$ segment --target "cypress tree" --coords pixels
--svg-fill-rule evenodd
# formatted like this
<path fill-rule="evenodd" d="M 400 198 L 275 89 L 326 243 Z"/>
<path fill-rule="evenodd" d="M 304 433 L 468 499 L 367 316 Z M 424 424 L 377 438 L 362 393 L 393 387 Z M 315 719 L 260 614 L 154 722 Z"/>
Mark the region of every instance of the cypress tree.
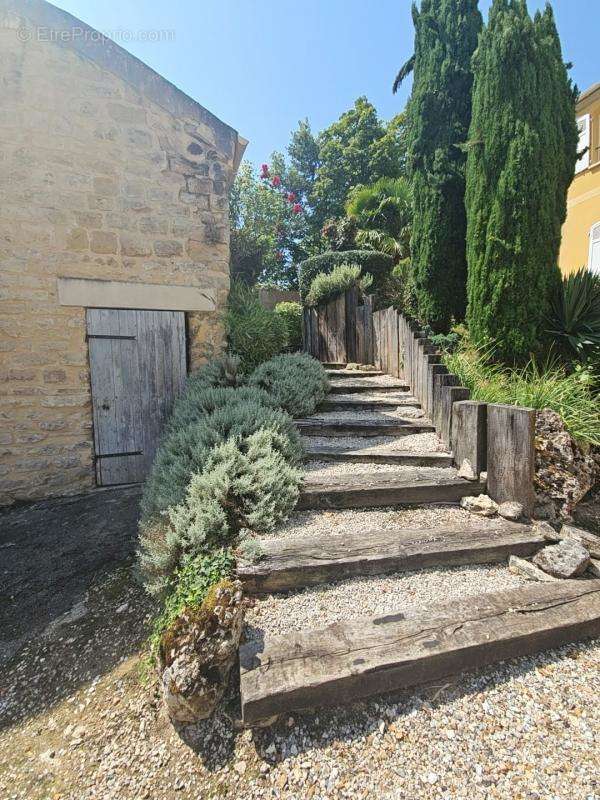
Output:
<path fill-rule="evenodd" d="M 494 342 L 496 356 L 508 361 L 522 361 L 539 347 L 550 298 L 561 280 L 557 265 L 562 225 L 566 215 L 566 193 L 573 176 L 577 147 L 575 104 L 576 91 L 568 79 L 551 8 L 530 19 L 525 0 L 494 0 L 486 29 L 482 32 L 474 61 L 473 103 L 466 176 L 468 287 L 468 328 L 476 343 Z"/>
<path fill-rule="evenodd" d="M 413 191 L 413 219 L 411 247 L 415 299 L 419 318 L 438 331 L 448 330 L 452 318 L 463 319 L 466 305 L 466 218 L 464 205 L 466 156 L 464 146 L 470 125 L 472 78 L 471 61 L 482 23 L 476 0 L 422 0 L 420 11 L 414 4 L 415 46 L 414 56 L 400 72 L 394 88 L 410 70 L 414 70 L 413 88 L 408 107 L 408 175 Z"/>

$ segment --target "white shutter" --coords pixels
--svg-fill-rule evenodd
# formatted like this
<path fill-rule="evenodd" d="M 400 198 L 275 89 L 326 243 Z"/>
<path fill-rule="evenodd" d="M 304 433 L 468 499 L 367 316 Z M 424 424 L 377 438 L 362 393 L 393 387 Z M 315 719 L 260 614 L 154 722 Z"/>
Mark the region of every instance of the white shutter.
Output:
<path fill-rule="evenodd" d="M 588 267 L 591 271 L 600 274 L 600 221 L 591 227 L 590 236 L 589 261 Z"/>
<path fill-rule="evenodd" d="M 587 168 L 590 162 L 590 130 L 591 118 L 589 114 L 587 114 L 577 118 L 577 125 L 579 133 L 578 152 L 580 152 L 586 148 L 587 149 L 584 155 L 580 157 L 576 163 L 575 172 L 577 173 Z"/>

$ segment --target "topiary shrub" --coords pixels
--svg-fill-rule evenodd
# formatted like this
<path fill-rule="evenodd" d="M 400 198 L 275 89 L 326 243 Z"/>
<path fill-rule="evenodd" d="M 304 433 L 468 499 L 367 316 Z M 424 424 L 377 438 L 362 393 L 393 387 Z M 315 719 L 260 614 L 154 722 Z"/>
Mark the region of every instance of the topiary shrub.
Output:
<path fill-rule="evenodd" d="M 278 446 L 283 457 L 291 463 L 297 463 L 303 453 L 299 434 L 290 416 L 282 410 L 267 407 L 262 401 L 248 399 L 243 389 L 230 394 L 231 402 L 196 421 L 179 427 L 172 427 L 159 446 L 150 474 L 145 484 L 141 502 L 142 527 L 146 528 L 160 522 L 161 514 L 169 508 L 182 502 L 191 476 L 203 470 L 212 449 L 230 438 L 245 439 L 262 428 L 279 433 Z"/>
<path fill-rule="evenodd" d="M 294 417 L 305 417 L 313 413 L 329 391 L 329 382 L 324 368 L 320 362 L 306 354 L 283 354 L 275 357 L 261 365 L 251 374 L 249 381 L 250 385 L 269 394 L 278 405 Z"/>
<path fill-rule="evenodd" d="M 339 296 L 356 285 L 362 293 L 366 292 L 372 284 L 372 276 L 368 274 L 361 275 L 361 269 L 358 265 L 348 264 L 342 264 L 334 268 L 330 274 L 320 273 L 314 279 L 305 301 L 308 306 L 316 306 L 329 301 Z"/>
<path fill-rule="evenodd" d="M 182 501 L 169 509 L 162 526 L 150 525 L 147 534 L 143 528 L 140 540 L 139 563 L 145 585 L 150 594 L 161 595 L 167 591 L 171 577 L 186 557 L 193 557 L 230 544 L 242 529 L 263 532 L 268 532 L 293 509 L 297 502 L 302 473 L 288 462 L 282 454 L 288 446 L 285 435 L 272 429 L 263 428 L 243 439 L 231 438 L 213 448 L 206 458 L 203 470 L 193 474 Z"/>
<path fill-rule="evenodd" d="M 261 306 L 257 290 L 239 283 L 234 283 L 231 288 L 225 320 L 229 348 L 238 355 L 243 369 L 249 372 L 263 362 L 285 349 L 287 341 L 287 332 L 286 325 L 282 316 Z"/>
<path fill-rule="evenodd" d="M 279 315 L 283 320 L 286 328 L 287 349 L 293 351 L 301 350 L 302 344 L 302 307 L 300 303 L 294 302 L 281 302 L 275 305 L 275 313 Z"/>
<path fill-rule="evenodd" d="M 299 277 L 299 287 L 302 300 L 305 300 L 314 279 L 319 273 L 331 273 L 336 266 L 349 263 L 356 264 L 360 267 L 363 274 L 369 273 L 373 278 L 372 291 L 376 294 L 387 275 L 391 272 L 393 265 L 393 260 L 391 256 L 376 251 L 362 250 L 349 250 L 337 252 L 332 251 L 311 257 L 299 263 L 298 267 Z"/>

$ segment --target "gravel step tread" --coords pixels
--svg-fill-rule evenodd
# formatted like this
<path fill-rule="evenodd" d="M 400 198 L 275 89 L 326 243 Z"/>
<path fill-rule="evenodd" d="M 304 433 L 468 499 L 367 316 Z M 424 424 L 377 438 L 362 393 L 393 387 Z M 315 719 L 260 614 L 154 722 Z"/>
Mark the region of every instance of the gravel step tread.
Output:
<path fill-rule="evenodd" d="M 357 380 L 351 381 L 350 378 L 337 382 L 330 380 L 330 394 L 353 394 L 365 392 L 372 392 L 374 391 L 388 393 L 409 392 L 411 388 L 406 384 L 393 382 L 381 384 L 365 379 L 361 381 Z"/>
<path fill-rule="evenodd" d="M 326 368 L 325 371 L 329 377 L 342 378 L 351 377 L 349 378 L 372 377 L 381 377 L 386 374 L 380 370 L 351 370 L 337 367 L 335 368 Z"/>
<path fill-rule="evenodd" d="M 484 594 L 382 616 L 356 618 L 318 629 L 309 629 L 247 642 L 240 649 L 241 702 L 244 723 L 251 725 L 293 710 L 344 704 L 360 698 L 400 690 L 515 657 L 530 654 L 600 633 L 600 580 L 566 580 L 554 583 L 536 583 L 511 590 Z"/>
<path fill-rule="evenodd" d="M 306 418 L 295 420 L 296 426 L 304 436 L 343 436 L 347 435 L 380 436 L 393 434 L 398 435 L 408 435 L 435 431 L 434 427 L 427 419 L 403 418 L 398 417 L 394 419 L 378 419 L 372 420 L 363 418 L 351 420 Z"/>
<path fill-rule="evenodd" d="M 304 446 L 306 458 L 325 461 L 383 464 L 394 464 L 411 466 L 450 467 L 454 464 L 452 454 L 438 452 L 418 453 L 410 451 L 392 450 L 383 447 L 378 449 L 372 447 L 364 449 L 349 447 L 342 443 L 340 447 L 333 444 L 312 445 L 308 443 Z"/>
<path fill-rule="evenodd" d="M 510 555 L 530 556 L 546 544 L 543 535 L 532 525 L 514 523 L 495 519 L 493 525 L 482 525 L 479 530 L 455 528 L 416 529 L 352 530 L 336 534 L 327 533 L 290 538 L 265 538 L 259 540 L 261 558 L 256 564 L 241 557 L 238 561 L 237 573 L 247 591 L 256 594 L 290 590 L 340 580 L 359 575 L 374 575 L 444 566 L 492 563 L 506 560 Z"/>
<path fill-rule="evenodd" d="M 454 471 L 423 468 L 415 468 L 407 471 L 406 475 L 399 475 L 397 471 L 390 473 L 363 473 L 332 476 L 325 479 L 305 479 L 297 506 L 297 510 L 357 508 L 438 503 L 458 503 L 462 497 L 481 494 L 485 488 L 480 481 L 470 482 L 457 477 Z"/>
<path fill-rule="evenodd" d="M 372 411 L 393 410 L 402 407 L 421 408 L 420 403 L 412 396 L 408 394 L 404 395 L 392 396 L 391 395 L 387 398 L 375 398 L 358 394 L 358 397 L 334 396 L 324 401 L 319 408 L 320 411 Z"/>

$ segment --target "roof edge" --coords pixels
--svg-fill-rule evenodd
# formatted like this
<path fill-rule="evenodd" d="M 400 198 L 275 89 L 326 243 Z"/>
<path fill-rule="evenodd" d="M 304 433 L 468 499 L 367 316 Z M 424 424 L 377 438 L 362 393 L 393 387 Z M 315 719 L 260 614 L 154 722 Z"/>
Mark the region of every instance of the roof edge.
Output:
<path fill-rule="evenodd" d="M 28 20 L 38 27 L 44 27 L 58 34 L 50 38 L 54 44 L 74 51 L 119 77 L 153 102 L 178 118 L 190 117 L 210 126 L 215 130 L 218 144 L 235 163 L 240 147 L 242 155 L 247 143 L 235 130 L 142 61 L 109 38 L 69 13 L 43 0 L 0 0 L 0 10 Z M 77 30 L 77 35 L 72 34 L 73 30 Z"/>
<path fill-rule="evenodd" d="M 590 99 L 595 93 L 600 91 L 600 82 L 598 82 L 593 84 L 587 89 L 581 93 L 577 99 L 577 105 Z"/>

